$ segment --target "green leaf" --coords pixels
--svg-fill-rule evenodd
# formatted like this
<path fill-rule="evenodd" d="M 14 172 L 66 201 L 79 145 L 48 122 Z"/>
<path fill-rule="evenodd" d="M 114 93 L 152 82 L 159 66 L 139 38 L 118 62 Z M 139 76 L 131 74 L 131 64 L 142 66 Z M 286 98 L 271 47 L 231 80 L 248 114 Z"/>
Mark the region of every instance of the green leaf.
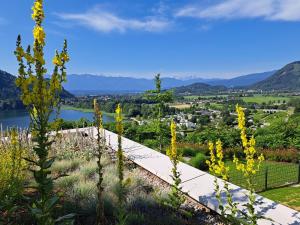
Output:
<path fill-rule="evenodd" d="M 63 216 L 56 219 L 55 222 L 56 223 L 63 222 L 61 221 L 73 219 L 76 215 L 75 213 L 70 213 L 72 214 L 68 214 Z"/>

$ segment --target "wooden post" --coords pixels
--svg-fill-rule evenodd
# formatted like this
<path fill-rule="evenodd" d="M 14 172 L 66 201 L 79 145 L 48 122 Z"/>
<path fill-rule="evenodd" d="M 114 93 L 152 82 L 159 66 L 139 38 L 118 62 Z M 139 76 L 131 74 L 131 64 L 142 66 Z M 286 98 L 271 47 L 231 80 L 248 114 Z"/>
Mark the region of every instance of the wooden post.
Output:
<path fill-rule="evenodd" d="M 300 183 L 300 159 L 298 162 L 298 183 Z"/>
<path fill-rule="evenodd" d="M 265 175 L 265 190 L 269 189 L 268 188 L 268 166 L 266 166 Z"/>

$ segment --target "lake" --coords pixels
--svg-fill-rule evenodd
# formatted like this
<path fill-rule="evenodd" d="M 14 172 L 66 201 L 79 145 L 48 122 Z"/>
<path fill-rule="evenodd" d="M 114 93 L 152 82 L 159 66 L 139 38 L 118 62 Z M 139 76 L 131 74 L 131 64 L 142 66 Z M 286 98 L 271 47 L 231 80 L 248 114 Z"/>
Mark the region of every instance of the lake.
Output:
<path fill-rule="evenodd" d="M 5 128 L 10 127 L 16 126 L 22 128 L 26 128 L 28 127 L 30 122 L 30 118 L 28 112 L 25 110 L 10 110 L 8 111 L 1 111 L 0 114 L 0 124 L 2 124 L 3 129 L 7 129 Z M 76 110 L 66 109 L 62 109 L 59 117 L 65 120 L 78 120 L 81 118 L 85 118 L 89 120 L 89 121 L 93 121 L 93 116 L 95 115 L 91 112 L 84 112 Z M 114 120 L 114 118 L 110 116 L 104 115 L 103 116 L 103 123 L 115 121 Z M 51 119 L 52 121 L 54 117 L 55 119 L 55 114 L 51 114 Z"/>

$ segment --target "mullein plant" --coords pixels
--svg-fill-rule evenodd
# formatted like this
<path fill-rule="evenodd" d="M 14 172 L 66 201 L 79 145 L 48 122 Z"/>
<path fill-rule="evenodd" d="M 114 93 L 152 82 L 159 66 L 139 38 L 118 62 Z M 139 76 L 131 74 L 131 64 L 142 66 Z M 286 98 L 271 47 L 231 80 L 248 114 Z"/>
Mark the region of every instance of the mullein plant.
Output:
<path fill-rule="evenodd" d="M 242 143 L 243 148 L 243 152 L 245 156 L 245 162 L 240 161 L 235 155 L 233 161 L 234 162 L 237 170 L 242 172 L 247 184 L 247 188 L 250 192 L 247 194 L 248 202 L 246 205 L 247 210 L 246 214 L 243 215 L 247 218 L 244 219 L 248 221 L 248 224 L 255 225 L 259 219 L 267 219 L 257 215 L 255 211 L 255 205 L 257 204 L 255 192 L 254 187 L 254 181 L 253 177 L 259 170 L 263 161 L 264 161 L 264 157 L 262 154 L 257 157 L 257 152 L 255 148 L 255 140 L 253 135 L 249 140 L 246 131 L 246 121 L 245 116 L 244 109 L 238 105 L 236 105 L 236 111 L 238 115 L 238 127 L 240 130 L 240 135 Z"/>
<path fill-rule="evenodd" d="M 28 157 L 29 153 L 27 148 L 23 145 L 19 139 L 19 135 L 15 129 L 10 131 L 9 137 L 6 143 L 0 142 L 0 211 L 5 212 L 0 220 L 0 224 L 13 224 L 13 217 L 10 215 L 15 212 L 19 207 L 16 202 L 22 195 L 23 190 L 23 186 L 25 179 L 26 175 L 25 170 L 27 169 L 28 165 L 27 161 L 23 159 Z"/>
<path fill-rule="evenodd" d="M 126 198 L 125 193 L 125 187 L 126 185 L 124 181 L 124 157 L 122 148 L 122 144 L 123 124 L 122 109 L 120 104 L 118 104 L 116 110 L 115 109 L 116 117 L 115 116 L 116 124 L 116 129 L 118 137 L 117 161 L 118 179 L 119 177 L 117 196 L 118 194 L 118 205 L 117 220 L 117 224 L 120 225 L 126 224 L 127 216 L 126 217 L 125 202 Z"/>
<path fill-rule="evenodd" d="M 105 149 L 105 136 L 104 132 L 103 125 L 102 113 L 96 99 L 94 99 L 94 121 L 97 132 L 97 141 L 96 152 L 98 171 L 98 181 L 97 186 L 98 192 L 97 215 L 97 219 L 96 224 L 99 225 L 105 224 L 104 206 L 103 197 L 103 193 L 104 189 L 103 184 L 103 166 L 101 162 L 101 159 Z"/>
<path fill-rule="evenodd" d="M 263 154 L 257 157 L 257 153 L 255 149 L 255 140 L 253 136 L 248 140 L 246 132 L 245 119 L 244 109 L 237 105 L 236 107 L 236 111 L 238 115 L 238 126 L 241 132 L 241 137 L 243 149 L 243 152 L 245 156 L 245 162 L 240 161 L 235 155 L 233 161 L 237 170 L 241 171 L 246 180 L 247 184 L 247 189 L 250 191 L 246 194 L 248 201 L 246 205 L 245 203 L 246 210 L 238 210 L 238 203 L 233 201 L 231 190 L 227 181 L 229 180 L 229 167 L 225 166 L 221 140 L 217 141 L 216 145 L 210 142 L 209 145 L 210 154 L 210 158 L 207 162 L 210 172 L 216 176 L 214 183 L 216 196 L 219 204 L 219 208 L 224 219 L 226 223 L 231 224 L 235 224 L 256 225 L 259 219 L 267 219 L 255 213 L 256 197 L 254 191 L 253 177 L 259 170 L 262 163 L 264 159 Z M 224 208 L 224 203 L 222 200 L 222 193 L 225 192 L 227 204 Z M 218 177 L 222 178 L 224 183 L 223 189 L 221 188 L 217 178 Z"/>
<path fill-rule="evenodd" d="M 56 51 L 53 60 L 54 70 L 50 79 L 45 79 L 45 75 L 47 71 L 45 67 L 44 51 L 46 35 L 42 25 L 45 17 L 43 7 L 43 0 L 35 0 L 32 10 L 32 18 L 35 23 L 33 31 L 34 41 L 32 51 L 29 45 L 25 52 L 21 44 L 21 36 L 19 35 L 17 39 L 15 54 L 19 64 L 18 77 L 15 84 L 21 89 L 21 99 L 23 103 L 27 108 L 31 116 L 32 141 L 34 142 L 34 151 L 36 160 L 27 159 L 34 165 L 32 172 L 36 183 L 37 195 L 31 208 L 31 210 L 36 219 L 38 225 L 47 225 L 56 224 L 53 215 L 53 210 L 59 199 L 53 192 L 53 178 L 51 178 L 51 167 L 55 159 L 54 157 L 49 157 L 49 153 L 52 142 L 48 137 L 49 127 L 49 118 L 51 113 L 55 110 L 59 100 L 60 93 L 62 90 L 62 83 L 66 78 L 65 64 L 70 60 L 67 51 L 67 42 L 65 41 L 61 52 Z"/>
<path fill-rule="evenodd" d="M 183 204 L 185 199 L 182 193 L 181 182 L 180 173 L 178 170 L 178 165 L 181 155 L 177 148 L 176 137 L 176 123 L 172 120 L 170 125 L 171 131 L 171 144 L 169 148 L 168 147 L 167 152 L 166 152 L 170 159 L 173 167 L 172 168 L 172 174 L 173 184 L 171 190 L 172 191 L 168 194 L 169 198 L 167 202 L 171 207 L 177 210 L 179 209 L 182 204 Z"/>
<path fill-rule="evenodd" d="M 213 142 L 209 142 L 210 158 L 211 159 L 206 161 L 207 165 L 208 164 L 210 172 L 215 175 L 214 183 L 215 189 L 214 189 L 216 197 L 217 198 L 220 212 L 226 223 L 234 224 L 238 224 L 240 223 L 235 223 L 238 210 L 237 209 L 237 203 L 233 202 L 232 196 L 229 185 L 228 181 L 229 177 L 229 167 L 225 166 L 222 146 L 222 142 L 219 140 L 214 144 Z M 222 193 L 225 193 L 227 204 L 225 207 L 222 198 Z M 224 190 L 221 187 L 218 181 L 218 177 L 222 178 Z"/>

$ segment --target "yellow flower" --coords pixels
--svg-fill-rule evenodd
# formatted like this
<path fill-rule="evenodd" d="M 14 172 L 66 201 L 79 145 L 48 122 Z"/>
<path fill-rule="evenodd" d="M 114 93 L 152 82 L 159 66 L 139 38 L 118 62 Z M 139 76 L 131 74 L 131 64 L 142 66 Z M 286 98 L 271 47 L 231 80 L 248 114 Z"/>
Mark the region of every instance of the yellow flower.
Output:
<path fill-rule="evenodd" d="M 116 124 L 116 129 L 119 134 L 122 134 L 123 130 L 122 119 L 123 121 L 122 115 L 122 111 L 121 106 L 122 105 L 118 104 L 116 110 L 115 109 L 116 115 L 116 120 L 117 126 Z"/>
<path fill-rule="evenodd" d="M 228 177 L 229 168 L 225 166 L 225 164 L 223 160 L 223 154 L 222 143 L 219 139 L 216 143 L 216 155 L 214 151 L 215 149 L 214 143 L 210 142 L 209 141 L 210 159 L 205 162 L 208 164 L 210 172 L 214 173 L 215 174 L 225 180 L 228 180 L 229 175 Z"/>
<path fill-rule="evenodd" d="M 256 165 L 255 160 L 256 153 L 255 144 L 255 140 L 254 136 L 252 136 L 249 141 L 246 134 L 245 120 L 246 122 L 245 116 L 244 109 L 238 105 L 236 107 L 236 111 L 238 115 L 238 126 L 240 130 L 240 133 L 246 161 L 245 163 L 239 162 L 239 160 L 234 156 L 233 162 L 235 163 L 237 170 L 242 171 L 245 177 L 249 177 L 252 175 L 256 174 L 260 167 L 261 163 L 264 159 L 263 155 L 259 156 L 258 158 L 258 162 Z"/>
<path fill-rule="evenodd" d="M 33 32 L 34 39 L 37 40 L 38 43 L 42 45 L 46 44 L 45 43 L 45 33 L 42 27 L 40 26 L 35 26 Z"/>
<path fill-rule="evenodd" d="M 171 124 L 171 142 L 170 155 L 169 155 L 171 159 L 176 161 L 177 160 L 178 160 L 177 148 L 176 143 L 176 124 L 172 119 Z"/>
<path fill-rule="evenodd" d="M 67 53 L 63 52 L 60 57 L 64 62 L 68 62 L 69 61 L 69 57 Z"/>
<path fill-rule="evenodd" d="M 53 59 L 52 61 L 54 65 L 59 66 L 63 65 L 62 64 L 62 62 L 60 58 L 56 55 Z"/>
<path fill-rule="evenodd" d="M 41 20 L 45 19 L 44 18 L 43 4 L 43 0 L 36 0 L 32 8 L 33 13 L 32 14 L 32 19 L 36 21 Z"/>

